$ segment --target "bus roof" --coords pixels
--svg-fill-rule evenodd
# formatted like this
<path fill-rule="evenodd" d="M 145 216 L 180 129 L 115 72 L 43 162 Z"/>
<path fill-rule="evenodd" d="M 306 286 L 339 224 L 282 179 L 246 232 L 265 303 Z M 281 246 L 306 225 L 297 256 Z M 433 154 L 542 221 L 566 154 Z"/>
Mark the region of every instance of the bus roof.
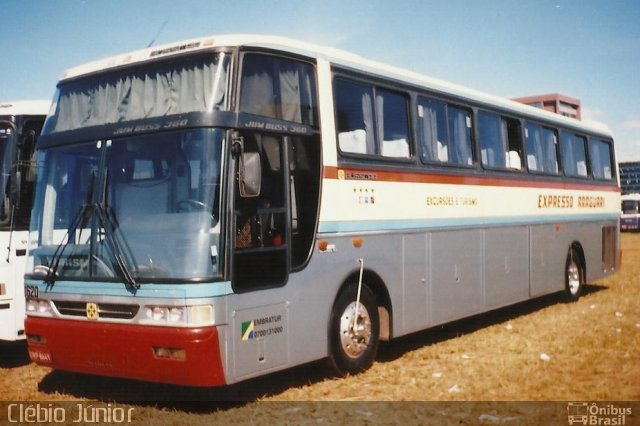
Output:
<path fill-rule="evenodd" d="M 322 46 L 278 36 L 251 34 L 232 34 L 211 36 L 181 41 L 147 48 L 106 58 L 68 69 L 62 76 L 61 81 L 105 70 L 144 62 L 148 60 L 174 56 L 189 52 L 194 52 L 219 47 L 228 47 L 245 46 L 287 51 L 313 58 L 322 58 L 334 64 L 401 81 L 437 92 L 452 95 L 480 103 L 494 106 L 513 112 L 560 123 L 576 128 L 599 133 L 611 138 L 611 130 L 603 123 L 587 120 L 580 121 L 504 98 L 479 91 L 390 65 L 367 59 L 355 54 L 335 48 Z"/>
<path fill-rule="evenodd" d="M 51 101 L 47 100 L 21 100 L 23 101 L 4 102 L 0 102 L 0 116 L 6 116 L 10 115 L 14 116 L 19 115 L 47 115 L 50 109 Z"/>

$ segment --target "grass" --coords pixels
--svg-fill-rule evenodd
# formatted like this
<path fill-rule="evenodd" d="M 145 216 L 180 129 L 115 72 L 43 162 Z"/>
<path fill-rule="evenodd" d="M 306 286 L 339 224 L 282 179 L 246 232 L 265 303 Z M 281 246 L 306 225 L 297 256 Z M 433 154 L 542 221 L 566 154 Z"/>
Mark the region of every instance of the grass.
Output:
<path fill-rule="evenodd" d="M 520 424 L 557 421 L 558 408 L 548 404 L 538 407 L 534 417 L 516 403 L 484 403 L 480 405 L 414 404 L 397 405 L 400 401 L 640 401 L 640 234 L 622 234 L 623 261 L 621 271 L 588 287 L 585 295 L 576 303 L 562 303 L 553 295 L 412 335 L 381 346 L 379 357 L 370 370 L 359 375 L 345 378 L 333 378 L 323 363 L 313 363 L 227 388 L 202 391 L 57 372 L 29 363 L 24 345 L 1 345 L 0 351 L 0 399 L 8 401 L 75 401 L 124 403 L 135 400 L 135 422 L 165 424 L 229 422 L 244 424 L 269 424 L 286 419 L 292 424 L 335 424 L 348 422 L 413 423 L 418 418 L 436 419 L 455 424 L 467 424 L 465 418 L 502 422 L 512 420 Z M 375 405 L 358 403 L 325 404 L 320 401 L 384 401 Z M 566 402 L 562 408 L 566 420 Z"/>

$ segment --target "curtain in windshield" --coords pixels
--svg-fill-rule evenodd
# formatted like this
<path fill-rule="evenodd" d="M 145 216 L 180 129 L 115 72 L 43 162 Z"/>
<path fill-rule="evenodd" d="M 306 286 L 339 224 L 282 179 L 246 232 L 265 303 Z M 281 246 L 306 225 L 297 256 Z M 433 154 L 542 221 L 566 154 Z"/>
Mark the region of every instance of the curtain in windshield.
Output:
<path fill-rule="evenodd" d="M 208 111 L 216 109 L 225 109 L 226 97 L 228 60 L 224 53 L 214 57 L 195 58 L 178 62 L 157 63 L 142 67 L 85 78 L 60 86 L 55 114 L 48 119 L 43 132 L 50 133 L 91 126 L 197 111 Z"/>

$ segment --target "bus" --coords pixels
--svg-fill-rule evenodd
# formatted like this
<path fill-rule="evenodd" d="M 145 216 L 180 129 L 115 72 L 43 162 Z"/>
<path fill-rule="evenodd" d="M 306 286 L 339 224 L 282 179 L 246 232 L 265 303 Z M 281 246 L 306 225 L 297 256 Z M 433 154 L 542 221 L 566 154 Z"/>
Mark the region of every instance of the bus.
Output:
<path fill-rule="evenodd" d="M 0 341 L 16 341 L 25 339 L 24 323 L 25 311 L 24 284 L 23 280 L 24 276 L 31 206 L 35 181 L 35 164 L 33 160 L 36 139 L 39 135 L 50 106 L 50 101 L 32 101 L 0 102 L 0 259 Z"/>
<path fill-rule="evenodd" d="M 621 208 L 622 212 L 620 222 L 622 232 L 623 231 L 640 231 L 640 194 L 635 193 L 633 194 L 625 194 L 621 196 Z"/>
<path fill-rule="evenodd" d="M 324 358 L 342 375 L 358 373 L 373 365 L 380 342 L 550 293 L 565 292 L 568 300 L 577 300 L 587 281 L 597 280 L 618 270 L 620 193 L 612 135 L 603 125 L 585 123 L 359 57 L 342 51 L 273 36 L 220 35 L 149 48 L 69 69 L 60 81 L 37 148 L 37 180 L 25 281 L 27 304 L 26 329 L 30 358 L 40 365 L 73 372 L 201 387 L 222 386 Z"/>

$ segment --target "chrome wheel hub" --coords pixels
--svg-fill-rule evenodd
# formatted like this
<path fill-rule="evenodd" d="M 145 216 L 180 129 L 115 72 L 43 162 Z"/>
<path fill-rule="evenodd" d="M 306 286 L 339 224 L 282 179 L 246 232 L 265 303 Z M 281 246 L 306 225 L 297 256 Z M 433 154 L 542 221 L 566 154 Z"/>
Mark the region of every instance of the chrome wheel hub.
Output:
<path fill-rule="evenodd" d="M 355 317 L 356 313 L 356 302 L 352 302 L 347 307 L 341 316 L 340 325 L 340 339 L 343 350 L 350 358 L 358 358 L 366 349 L 370 341 L 372 332 L 371 321 L 370 316 L 365 306 L 360 303 L 357 312 L 357 318 Z"/>
<path fill-rule="evenodd" d="M 577 294 L 580 286 L 580 271 L 575 261 L 572 261 L 569 266 L 567 272 L 567 279 L 569 292 L 573 295 Z"/>

